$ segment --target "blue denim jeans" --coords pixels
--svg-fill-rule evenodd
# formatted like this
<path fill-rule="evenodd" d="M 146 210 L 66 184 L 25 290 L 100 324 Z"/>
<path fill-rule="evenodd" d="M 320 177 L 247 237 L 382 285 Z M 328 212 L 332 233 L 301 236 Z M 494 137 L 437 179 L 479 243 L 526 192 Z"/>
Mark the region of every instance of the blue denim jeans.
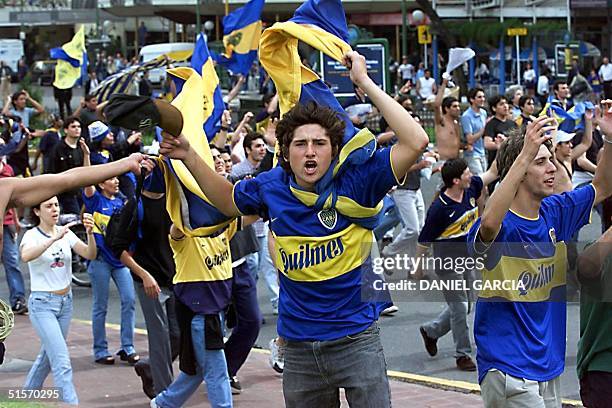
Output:
<path fill-rule="evenodd" d="M 19 260 L 18 247 L 16 238 L 13 234 L 12 229 L 8 226 L 4 226 L 3 235 L 2 261 L 4 268 L 10 296 L 10 304 L 14 307 L 17 300 L 25 301 L 25 287 L 23 277 L 19 268 Z"/>
<path fill-rule="evenodd" d="M 204 380 L 207 388 L 209 403 L 212 408 L 225 408 L 233 406 L 229 379 L 225 357 L 223 350 L 206 350 L 205 345 L 204 315 L 195 315 L 191 323 L 191 332 L 195 355 L 197 362 L 197 375 L 191 376 L 181 371 L 173 383 L 154 399 L 158 407 L 167 408 L 182 407 L 201 384 Z"/>
<path fill-rule="evenodd" d="M 288 341 L 285 350 L 285 362 L 283 376 L 283 391 L 286 408 L 332 408 L 340 407 L 339 389 L 344 388 L 349 407 L 368 408 L 383 408 L 391 406 L 390 388 L 386 372 L 386 363 L 379 334 L 379 328 L 376 322 L 363 332 L 331 341 L 299 342 Z"/>
<path fill-rule="evenodd" d="M 380 241 L 384 236 L 386 232 L 393 228 L 398 224 L 399 224 L 401 220 L 397 207 L 394 206 L 386 213 L 378 226 L 374 230 L 374 234 L 377 241 Z"/>
<path fill-rule="evenodd" d="M 114 268 L 103 259 L 99 258 L 90 262 L 88 270 L 91 280 L 93 295 L 92 322 L 94 359 L 100 359 L 110 355 L 106 338 L 105 325 L 108 301 L 110 279 L 112 278 L 119 292 L 121 304 L 121 327 L 120 331 L 121 349 L 129 355 L 135 352 L 133 344 L 135 321 L 135 294 L 133 280 L 127 267 Z"/>
<path fill-rule="evenodd" d="M 73 382 L 71 363 L 66 341 L 73 309 L 72 294 L 60 295 L 47 292 L 32 292 L 29 301 L 29 314 L 30 320 L 41 341 L 41 349 L 34 363 L 29 372 L 24 385 L 25 389 L 41 389 L 47 376 L 51 371 L 55 386 L 61 389 L 63 401 L 70 404 L 78 404 L 78 399 Z"/>
<path fill-rule="evenodd" d="M 256 282 L 259 273 L 263 274 L 262 275 L 270 294 L 270 299 L 271 303 L 274 308 L 278 307 L 279 293 L 279 288 L 277 271 L 272 262 L 268 248 L 268 228 L 266 224 L 263 237 L 262 235 L 257 237 L 260 247 L 259 252 L 252 254 L 246 256 L 246 262 L 249 270 L 252 274 Z"/>

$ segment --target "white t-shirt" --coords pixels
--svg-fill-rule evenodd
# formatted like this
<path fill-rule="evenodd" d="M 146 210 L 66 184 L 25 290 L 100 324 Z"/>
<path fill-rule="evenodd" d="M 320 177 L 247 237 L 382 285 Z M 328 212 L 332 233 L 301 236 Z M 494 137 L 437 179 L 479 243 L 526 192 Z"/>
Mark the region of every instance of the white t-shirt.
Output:
<path fill-rule="evenodd" d="M 421 98 L 426 99 L 431 96 L 433 95 L 433 87 L 435 83 L 435 80 L 431 77 L 428 79 L 424 77 L 420 77 L 419 80 L 420 89 L 419 92 Z"/>
<path fill-rule="evenodd" d="M 608 81 L 612 81 L 612 64 L 610 63 L 609 63 L 605 65 L 602 64 L 599 70 L 599 75 L 602 81 L 606 82 Z"/>
<path fill-rule="evenodd" d="M 414 75 L 414 67 L 412 64 L 408 63 L 409 64 L 401 64 L 398 69 L 401 74 L 402 79 L 405 81 L 409 79 L 412 79 Z"/>
<path fill-rule="evenodd" d="M 538 79 L 537 88 L 537 94 L 543 96 L 549 93 L 549 82 L 548 77 L 544 75 L 540 75 Z"/>
<path fill-rule="evenodd" d="M 71 284 L 72 270 L 72 255 L 71 248 L 80 240 L 70 229 L 67 234 L 61 239 L 55 242 L 44 252 L 37 258 L 28 262 L 28 266 L 30 274 L 31 287 L 31 291 L 55 291 L 64 289 Z M 47 241 L 50 237 L 41 231 L 39 228 L 35 227 L 27 231 L 24 235 L 21 241 L 20 247 L 37 245 Z"/>
<path fill-rule="evenodd" d="M 523 79 L 528 82 L 534 81 L 536 76 L 535 75 L 535 70 L 533 69 L 528 69 L 530 70 L 526 70 L 523 75 Z"/>

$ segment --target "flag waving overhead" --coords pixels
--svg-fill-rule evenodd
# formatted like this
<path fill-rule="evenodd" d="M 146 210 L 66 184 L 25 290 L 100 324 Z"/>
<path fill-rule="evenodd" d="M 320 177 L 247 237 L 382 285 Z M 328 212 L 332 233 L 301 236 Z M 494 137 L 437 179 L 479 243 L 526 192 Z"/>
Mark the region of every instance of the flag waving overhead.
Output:
<path fill-rule="evenodd" d="M 55 80 L 53 84 L 56 88 L 63 89 L 72 88 L 81 75 L 82 66 L 86 60 L 85 55 L 85 41 L 84 26 L 82 26 L 75 34 L 72 40 L 61 47 L 50 49 L 50 59 L 57 59 L 57 63 L 55 71 Z"/>
<path fill-rule="evenodd" d="M 219 131 L 221 126 L 221 118 L 225 107 L 218 77 L 214 69 L 213 63 L 205 37 L 201 33 L 198 37 L 191 60 L 191 65 L 192 69 L 183 69 L 181 68 L 170 70 L 169 73 L 176 87 L 177 95 L 181 92 L 185 82 L 194 71 L 202 76 L 204 91 L 204 116 L 206 119 L 204 123 L 204 132 L 208 141 L 211 141 Z"/>
<path fill-rule="evenodd" d="M 298 103 L 304 104 L 313 101 L 319 105 L 329 107 L 335 110 L 346 125 L 345 133 L 340 152 L 328 171 L 316 185 L 316 194 L 304 192 L 296 185 L 292 185 L 292 191 L 296 197 L 306 205 L 311 206 L 318 210 L 334 207 L 344 215 L 365 227 L 372 228 L 377 222 L 383 203 L 374 208 L 362 208 L 350 197 L 340 197 L 335 194 L 334 178 L 349 166 L 362 164 L 370 158 L 376 148 L 375 136 L 367 129 L 359 130 L 354 127 L 348 116 L 331 91 L 323 82 L 317 74 L 302 64 L 298 51 L 298 41 L 302 41 L 340 62 L 345 54 L 351 50 L 348 40 L 348 31 L 344 11 L 340 0 L 308 0 L 297 9 L 293 18 L 287 22 L 277 23 L 263 32 L 260 47 L 260 61 L 273 80 L 278 90 L 281 116 Z M 355 214 L 361 214 L 357 219 Z"/>
<path fill-rule="evenodd" d="M 208 236 L 227 226 L 231 220 L 214 207 L 206 197 L 191 174 L 182 161 L 163 158 L 158 161 L 164 173 L 164 179 L 167 187 L 166 208 L 174 224 L 188 236 Z M 207 121 L 213 112 L 212 105 L 213 96 L 218 83 L 212 62 L 210 58 L 202 67 L 203 76 L 191 68 L 185 67 L 168 70 L 169 74 L 184 79 L 181 91 L 173 101 L 172 105 L 176 106 L 182 114 L 184 123 L 182 132 L 188 139 L 191 146 L 209 167 L 213 168 L 213 160 L 203 128 L 203 124 Z M 214 80 L 209 80 L 214 74 Z"/>
<path fill-rule="evenodd" d="M 585 125 L 584 120 L 584 114 L 586 110 L 594 110 L 595 108 L 591 101 L 579 102 L 566 111 L 566 110 L 557 104 L 551 103 L 552 99 L 550 98 L 542 110 L 539 116 L 547 115 L 555 118 L 558 124 L 558 129 L 569 133 L 573 133 L 578 130 L 583 129 Z"/>
<path fill-rule="evenodd" d="M 238 74 L 247 75 L 257 55 L 257 51 L 261 35 L 262 24 L 261 20 L 261 16 L 264 5 L 264 0 L 251 0 L 244 6 L 233 11 L 223 18 L 224 35 L 223 40 L 225 51 L 217 61 L 224 66 L 233 74 Z"/>

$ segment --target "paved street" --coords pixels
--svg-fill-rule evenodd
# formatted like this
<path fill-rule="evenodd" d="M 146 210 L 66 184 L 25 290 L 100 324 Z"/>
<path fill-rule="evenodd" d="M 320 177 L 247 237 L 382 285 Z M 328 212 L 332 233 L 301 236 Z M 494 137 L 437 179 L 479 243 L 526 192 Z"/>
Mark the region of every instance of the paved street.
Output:
<path fill-rule="evenodd" d="M 148 406 L 148 400 L 141 390 L 140 380 L 135 374 L 133 368 L 118 360 L 114 366 L 101 366 L 93 363 L 90 353 L 91 343 L 91 329 L 89 324 L 79 321 L 73 321 L 70 329 L 69 346 L 74 373 L 74 379 L 80 402 L 80 406 L 87 407 L 135 408 Z M 242 394 L 234 397 L 234 406 L 248 408 L 266 408 L 283 406 L 281 376 L 270 369 L 267 362 L 268 354 L 262 350 L 254 350 L 241 371 L 241 380 L 244 390 Z M 14 334 L 7 341 L 7 361 L 0 368 L 0 394 L 11 388 L 16 388 L 21 386 L 39 348 L 39 343 L 27 317 L 18 315 Z M 400 407 L 463 408 L 482 407 L 482 402 L 478 395 L 443 390 L 392 380 L 391 389 L 394 406 Z M 199 407 L 207 405 L 204 391 L 194 394 L 185 407 Z M 119 341 L 118 328 L 107 328 L 109 344 L 115 344 Z M 142 334 L 135 334 L 135 345 L 138 350 L 146 349 L 146 336 Z M 45 386 L 52 386 L 52 380 L 50 375 Z M 343 396 L 342 408 L 348 406 Z M 0 408 L 5 406 L 0 396 Z M 176 373 L 178 369 L 177 362 L 174 368 Z"/>

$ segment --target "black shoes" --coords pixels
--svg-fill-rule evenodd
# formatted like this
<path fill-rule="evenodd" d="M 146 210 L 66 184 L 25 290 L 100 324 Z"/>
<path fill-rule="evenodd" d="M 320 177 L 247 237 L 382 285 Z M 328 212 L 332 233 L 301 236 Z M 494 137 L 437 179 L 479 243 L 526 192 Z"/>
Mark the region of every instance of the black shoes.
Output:
<path fill-rule="evenodd" d="M 423 326 L 422 325 L 419 329 L 419 330 L 423 339 L 425 347 L 428 353 L 432 357 L 436 355 L 438 351 L 437 348 L 437 339 L 432 338 L 428 336 Z"/>
<path fill-rule="evenodd" d="M 240 383 L 237 377 L 235 376 L 230 376 L 230 383 L 231 391 L 232 395 L 237 395 L 241 393 L 242 392 L 242 388 Z"/>
<path fill-rule="evenodd" d="M 137 375 L 141 378 L 143 391 L 148 398 L 153 399 L 157 396 L 154 390 L 154 386 L 149 363 L 145 361 L 138 361 L 134 366 Z"/>
<path fill-rule="evenodd" d="M 476 366 L 472 360 L 469 356 L 462 356 L 456 359 L 456 364 L 459 369 L 463 371 L 474 371 L 476 370 Z"/>
<path fill-rule="evenodd" d="M 112 356 L 107 356 L 95 360 L 95 364 L 96 363 L 104 365 L 113 365 L 115 362 L 115 358 Z"/>
<path fill-rule="evenodd" d="M 128 355 L 124 350 L 121 350 L 116 354 L 120 357 L 121 361 L 127 361 L 129 365 L 134 365 L 140 360 L 140 356 L 136 353 L 132 353 Z"/>
<path fill-rule="evenodd" d="M 28 313 L 28 308 L 26 305 L 25 301 L 21 299 L 18 299 L 13 307 L 11 308 L 14 313 L 15 314 L 19 315 L 23 315 Z"/>

